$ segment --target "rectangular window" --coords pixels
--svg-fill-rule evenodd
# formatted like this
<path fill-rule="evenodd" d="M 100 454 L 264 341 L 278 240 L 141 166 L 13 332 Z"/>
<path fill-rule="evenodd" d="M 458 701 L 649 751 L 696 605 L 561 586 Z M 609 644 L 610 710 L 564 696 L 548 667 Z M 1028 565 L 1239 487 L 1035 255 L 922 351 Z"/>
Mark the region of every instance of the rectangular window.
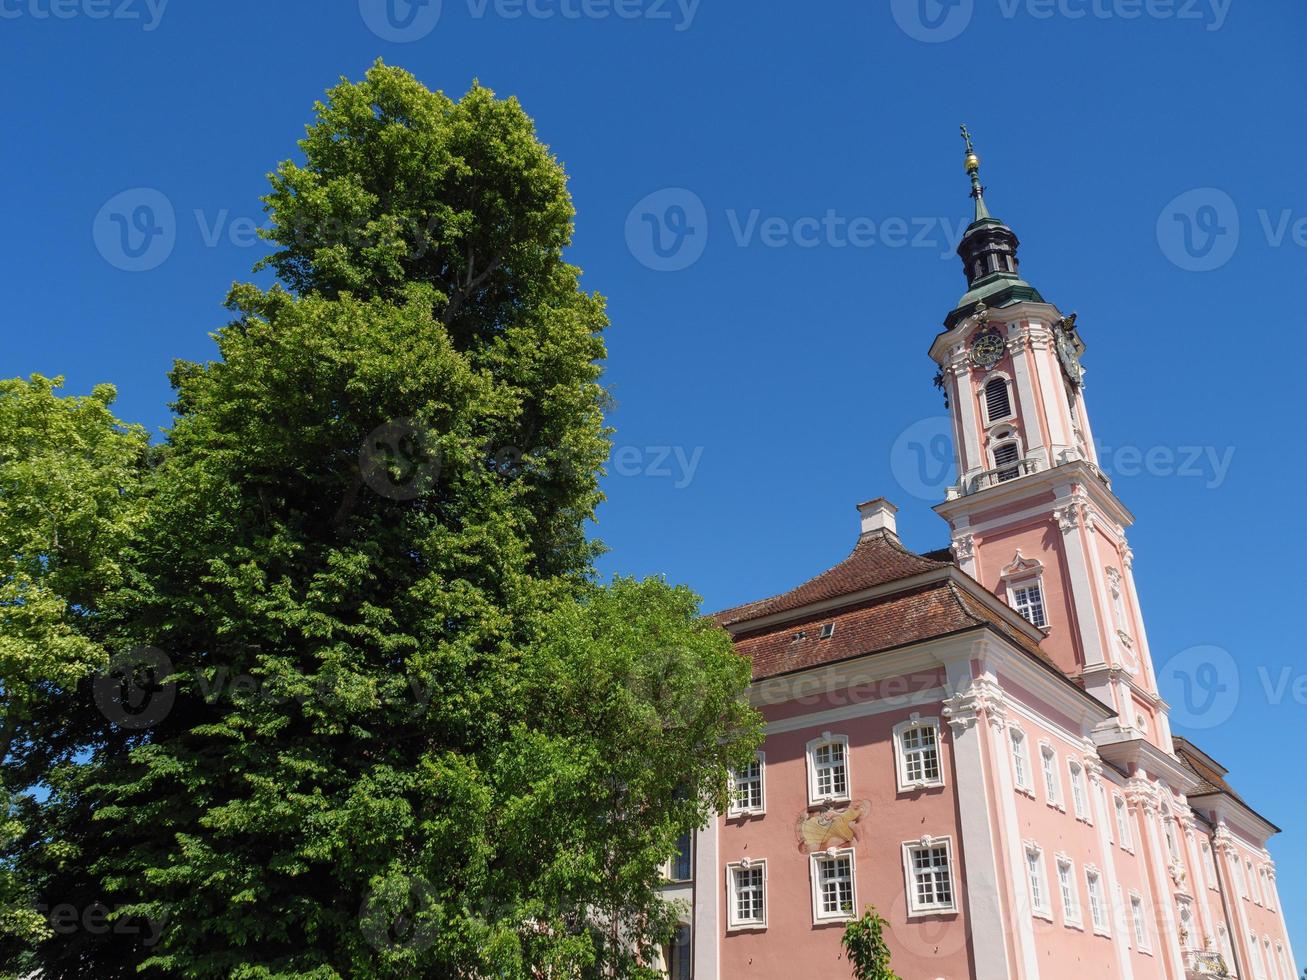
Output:
<path fill-rule="evenodd" d="M 1092 923 L 1094 932 L 1107 935 L 1108 927 L 1107 911 L 1100 873 L 1095 870 L 1087 869 L 1086 876 Z"/>
<path fill-rule="evenodd" d="M 1248 899 L 1248 886 L 1245 879 L 1242 866 L 1237 856 L 1232 856 L 1231 860 L 1235 873 L 1236 881 L 1240 897 L 1244 899 Z"/>
<path fill-rule="evenodd" d="M 679 925 L 670 944 L 664 947 L 663 954 L 668 980 L 691 980 L 692 972 L 691 941 L 690 927 L 686 925 Z"/>
<path fill-rule="evenodd" d="M 763 927 L 766 923 L 766 911 L 765 890 L 766 884 L 765 861 L 751 861 L 746 865 L 742 864 L 729 866 L 729 880 L 731 889 L 729 909 L 730 913 L 729 928 Z"/>
<path fill-rule="evenodd" d="M 689 881 L 692 876 L 690 868 L 690 834 L 683 834 L 676 840 L 676 856 L 668 863 L 667 876 L 671 881 Z"/>
<path fill-rule="evenodd" d="M 1029 770 L 1030 766 L 1025 735 L 1018 728 L 1010 730 L 1014 779 L 1017 788 L 1023 790 L 1031 790 L 1032 786 Z"/>
<path fill-rule="evenodd" d="M 1259 905 L 1261 904 L 1261 897 L 1257 887 L 1257 878 L 1251 861 L 1246 862 L 1247 875 L 1251 897 L 1254 902 Z"/>
<path fill-rule="evenodd" d="M 1261 956 L 1259 943 L 1256 934 L 1250 932 L 1249 937 L 1249 941 L 1251 956 L 1253 960 L 1254 976 L 1259 980 L 1266 980 L 1266 976 Z"/>
<path fill-rule="evenodd" d="M 1273 892 L 1271 888 L 1267 869 L 1264 867 L 1259 869 L 1259 878 L 1263 895 L 1263 904 L 1269 910 L 1274 910 Z"/>
<path fill-rule="evenodd" d="M 758 753 L 753 762 L 741 770 L 732 773 L 733 789 L 730 814 L 761 813 L 765 810 L 763 776 L 764 757 L 762 753 Z"/>
<path fill-rule="evenodd" d="M 1089 821 L 1088 805 L 1084 781 L 1084 773 L 1083 766 L 1077 762 L 1073 760 L 1068 762 L 1075 815 L 1078 819 Z"/>
<path fill-rule="evenodd" d="M 1218 947 L 1226 965 L 1227 971 L 1234 969 L 1234 960 L 1228 931 L 1225 925 L 1218 925 Z"/>
<path fill-rule="evenodd" d="M 1044 864 L 1042 851 L 1033 846 L 1028 846 L 1026 850 L 1027 867 L 1032 910 L 1035 914 L 1047 917 L 1051 913 L 1048 891 L 1044 873 Z"/>
<path fill-rule="evenodd" d="M 1114 804 L 1116 816 L 1118 835 L 1120 846 L 1128 851 L 1132 849 L 1132 838 L 1127 805 L 1123 797 L 1116 795 Z"/>
<path fill-rule="evenodd" d="M 904 845 L 905 859 L 905 869 L 908 881 L 909 913 L 924 913 L 954 910 L 955 906 L 951 875 L 949 842 L 933 840 L 929 843 L 909 843 Z"/>
<path fill-rule="evenodd" d="M 1057 869 L 1064 922 L 1077 926 L 1081 924 L 1081 915 L 1074 875 L 1072 862 L 1066 858 L 1058 858 L 1057 863 Z"/>
<path fill-rule="evenodd" d="M 1212 889 L 1218 889 L 1217 876 L 1212 849 L 1208 843 L 1204 841 L 1201 846 L 1202 856 L 1207 883 L 1208 887 Z"/>
<path fill-rule="evenodd" d="M 1295 980 L 1292 976 L 1285 951 L 1283 945 L 1277 942 L 1276 947 L 1276 953 L 1280 972 L 1282 976 L 1291 980 Z"/>
<path fill-rule="evenodd" d="M 847 739 L 843 737 L 830 737 L 809 743 L 810 770 L 812 781 L 810 802 L 817 803 L 832 799 L 848 799 L 849 788 L 847 756 Z"/>
<path fill-rule="evenodd" d="M 1047 800 L 1050 805 L 1061 805 L 1060 783 L 1057 772 L 1056 756 L 1051 746 L 1046 744 L 1041 746 L 1041 752 L 1042 766 Z"/>
<path fill-rule="evenodd" d="M 1142 951 L 1146 952 L 1150 949 L 1149 936 L 1142 900 L 1139 895 L 1132 893 L 1130 899 L 1131 919 L 1135 937 L 1136 946 Z"/>
<path fill-rule="evenodd" d="M 854 861 L 852 850 L 845 850 L 832 854 L 820 854 L 813 857 L 814 899 L 814 914 L 817 921 L 853 919 L 855 912 Z"/>
<path fill-rule="evenodd" d="M 1013 606 L 1017 612 L 1031 623 L 1037 627 L 1045 627 L 1047 623 L 1041 585 L 1037 583 L 1029 583 L 1012 589 Z"/>
<path fill-rule="evenodd" d="M 942 785 L 942 778 L 939 754 L 938 723 L 933 721 L 920 721 L 914 716 L 913 720 L 896 726 L 896 749 L 898 756 L 900 791 L 931 785 Z"/>

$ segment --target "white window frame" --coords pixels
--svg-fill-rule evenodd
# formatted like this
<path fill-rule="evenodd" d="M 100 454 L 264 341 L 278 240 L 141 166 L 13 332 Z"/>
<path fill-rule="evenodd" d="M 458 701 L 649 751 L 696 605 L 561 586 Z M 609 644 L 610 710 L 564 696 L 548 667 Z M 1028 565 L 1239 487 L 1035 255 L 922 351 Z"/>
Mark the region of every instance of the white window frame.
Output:
<path fill-rule="evenodd" d="M 1282 976 L 1290 978 L 1290 980 L 1294 980 L 1291 974 L 1287 955 L 1283 943 L 1277 939 L 1275 944 L 1276 956 L 1279 970 Z"/>
<path fill-rule="evenodd" d="M 765 859 L 746 858 L 741 861 L 727 864 L 727 931 L 752 931 L 765 930 L 767 926 L 767 911 L 768 887 L 767 864 Z M 738 902 L 739 890 L 736 872 L 752 872 L 759 869 L 761 873 L 761 882 L 760 887 L 762 914 L 760 919 L 741 920 L 738 916 Z"/>
<path fill-rule="evenodd" d="M 1057 761 L 1057 753 L 1049 741 L 1041 740 L 1039 744 L 1040 752 L 1041 770 L 1043 777 L 1046 801 L 1049 805 L 1065 812 L 1065 806 L 1063 798 Z"/>
<path fill-rule="evenodd" d="M 1073 859 L 1064 854 L 1057 854 L 1055 858 L 1055 868 L 1059 891 L 1059 898 L 1062 905 L 1062 919 L 1065 926 L 1083 929 L 1083 913 L 1079 899 L 1078 887 Z"/>
<path fill-rule="evenodd" d="M 1166 846 L 1167 858 L 1172 864 L 1179 863 L 1181 859 L 1179 841 L 1177 830 L 1177 821 L 1167 812 L 1162 816 L 1164 842 Z"/>
<path fill-rule="evenodd" d="M 824 732 L 821 736 L 808 742 L 806 748 L 809 806 L 820 806 L 829 802 L 851 802 L 851 765 L 848 736 Z M 824 795 L 818 792 L 818 766 L 816 758 L 817 750 L 822 747 L 839 743 L 843 746 L 844 794 Z"/>
<path fill-rule="evenodd" d="M 1253 864 L 1251 860 L 1246 859 L 1246 867 L 1249 883 L 1249 889 L 1252 900 L 1258 906 L 1262 906 L 1262 898 L 1258 885 L 1256 873 Z"/>
<path fill-rule="evenodd" d="M 1151 955 L 1152 948 L 1147 911 L 1139 892 L 1132 890 L 1129 894 L 1131 931 L 1138 949 L 1141 953 Z"/>
<path fill-rule="evenodd" d="M 1005 421 L 1014 421 L 1016 417 L 1016 410 L 1015 387 L 1010 377 L 1004 372 L 999 371 L 991 374 L 982 381 L 979 387 L 979 395 L 986 428 Z M 990 417 L 988 391 L 989 385 L 996 380 L 1001 380 L 1004 384 L 1008 410 L 1007 414 L 995 417 Z"/>
<path fill-rule="evenodd" d="M 666 881 L 672 884 L 685 884 L 694 880 L 695 840 L 695 834 L 692 832 L 681 836 L 687 841 L 687 862 L 689 870 L 688 876 L 684 878 L 674 878 L 674 870 L 678 862 L 679 852 L 669 857 L 664 865 L 663 874 Z"/>
<path fill-rule="evenodd" d="M 894 726 L 893 733 L 897 789 L 901 793 L 910 792 L 933 787 L 940 787 L 945 784 L 942 754 L 942 731 L 938 717 L 924 717 L 914 712 L 908 719 Z M 910 780 L 907 773 L 909 752 L 904 743 L 905 734 L 918 729 L 929 729 L 933 731 L 935 766 L 937 775 L 932 779 Z M 917 753 L 925 750 L 912 750 Z"/>
<path fill-rule="evenodd" d="M 854 848 L 830 848 L 810 856 L 810 871 L 813 920 L 814 924 L 849 921 L 857 917 L 857 888 L 856 857 Z M 848 912 L 828 913 L 822 911 L 821 865 L 828 862 L 847 858 L 849 865 L 851 904 Z"/>
<path fill-rule="evenodd" d="M 1235 871 L 1235 876 L 1240 898 L 1247 901 L 1249 897 L 1248 890 L 1248 886 L 1244 875 L 1242 863 L 1237 853 L 1231 855 L 1231 861 Z"/>
<path fill-rule="evenodd" d="M 1249 936 L 1253 965 L 1254 977 L 1258 980 L 1267 980 L 1267 976 L 1263 965 L 1260 949 L 1260 942 L 1255 932 L 1250 931 Z"/>
<path fill-rule="evenodd" d="M 1068 773 L 1071 789 L 1071 795 L 1076 819 L 1088 824 L 1092 824 L 1090 817 L 1090 805 L 1086 785 L 1085 767 L 1080 760 L 1073 757 L 1068 757 L 1067 762 Z"/>
<path fill-rule="evenodd" d="M 1050 887 L 1042 848 L 1036 842 L 1026 841 L 1024 847 L 1026 862 L 1027 882 L 1032 914 L 1052 923 L 1053 919 Z"/>
<path fill-rule="evenodd" d="M 1010 579 L 1006 580 L 1008 606 L 1038 629 L 1047 629 L 1050 624 L 1048 609 L 1047 597 L 1043 587 L 1042 574 L 1037 575 Z M 1043 622 L 1038 622 L 1033 616 L 1023 611 L 1017 597 L 1017 591 L 1028 591 L 1034 588 L 1038 593 L 1038 610 Z"/>
<path fill-rule="evenodd" d="M 1085 873 L 1090 912 L 1090 921 L 1094 934 L 1104 936 L 1110 936 L 1110 910 L 1101 873 L 1097 867 L 1091 865 L 1085 867 Z"/>
<path fill-rule="evenodd" d="M 737 801 L 738 784 L 740 780 L 740 774 L 732 769 L 731 776 L 731 803 L 728 809 L 728 816 L 763 815 L 766 811 L 766 775 L 765 752 L 760 750 L 755 753 L 755 762 L 758 767 L 759 804 L 755 806 L 740 806 Z"/>
<path fill-rule="evenodd" d="M 1226 964 L 1227 970 L 1232 970 L 1235 964 L 1229 931 L 1224 923 L 1217 924 L 1217 947 Z"/>
<path fill-rule="evenodd" d="M 1023 730 L 1018 726 L 1013 725 L 1009 727 L 1009 747 L 1012 759 L 1013 780 L 1015 789 L 1032 797 L 1035 793 L 1032 765 L 1029 750 L 1029 740 Z"/>
<path fill-rule="evenodd" d="M 919 839 L 902 843 L 902 858 L 907 901 L 907 918 L 956 913 L 958 909 L 958 896 L 953 847 L 951 837 L 938 837 L 928 836 Z M 949 897 L 948 903 L 921 904 L 917 897 L 917 879 L 914 857 L 918 851 L 941 848 L 945 851 Z"/>
<path fill-rule="evenodd" d="M 1200 843 L 1200 849 L 1207 887 L 1212 890 L 1219 891 L 1219 886 L 1213 850 L 1209 841 L 1205 839 Z"/>
<path fill-rule="evenodd" d="M 1274 895 L 1270 885 L 1269 873 L 1265 865 L 1258 868 L 1260 885 L 1263 896 L 1263 906 L 1269 911 L 1275 911 Z"/>
<path fill-rule="evenodd" d="M 1128 804 L 1123 796 L 1118 793 L 1113 793 L 1114 800 L 1113 806 L 1116 819 L 1119 844 L 1123 850 L 1133 854 L 1133 838 Z"/>

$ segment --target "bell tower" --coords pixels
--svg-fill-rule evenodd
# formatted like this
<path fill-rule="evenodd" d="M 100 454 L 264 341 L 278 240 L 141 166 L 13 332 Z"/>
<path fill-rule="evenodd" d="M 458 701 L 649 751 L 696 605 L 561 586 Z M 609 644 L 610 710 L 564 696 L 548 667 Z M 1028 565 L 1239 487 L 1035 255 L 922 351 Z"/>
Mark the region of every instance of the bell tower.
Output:
<path fill-rule="evenodd" d="M 1020 275 L 1019 238 L 1007 224 L 989 213 L 972 138 L 964 125 L 965 168 L 970 180 L 975 214 L 957 249 L 968 286 L 929 349 L 952 417 L 959 483 L 935 509 L 949 524 L 957 564 L 1046 633 L 1042 646 L 1063 671 L 1117 712 L 1115 739 L 1146 739 L 1169 753 L 1172 749 L 1167 710 L 1158 693 L 1132 573 L 1132 555 L 1125 534 L 1134 519 L 1113 493 L 1110 481 L 1099 468 L 1085 400 L 1084 346 L 1074 314 L 1064 315 Z"/>

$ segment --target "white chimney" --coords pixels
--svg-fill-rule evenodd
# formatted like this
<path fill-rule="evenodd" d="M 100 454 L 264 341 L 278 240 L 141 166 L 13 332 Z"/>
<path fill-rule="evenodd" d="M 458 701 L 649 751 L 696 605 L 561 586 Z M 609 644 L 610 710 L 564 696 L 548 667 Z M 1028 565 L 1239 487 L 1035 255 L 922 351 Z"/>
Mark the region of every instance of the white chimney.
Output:
<path fill-rule="evenodd" d="M 861 518 L 861 532 L 863 536 L 876 531 L 886 531 L 897 537 L 896 521 L 895 516 L 899 509 L 885 498 L 878 498 L 858 505 Z"/>

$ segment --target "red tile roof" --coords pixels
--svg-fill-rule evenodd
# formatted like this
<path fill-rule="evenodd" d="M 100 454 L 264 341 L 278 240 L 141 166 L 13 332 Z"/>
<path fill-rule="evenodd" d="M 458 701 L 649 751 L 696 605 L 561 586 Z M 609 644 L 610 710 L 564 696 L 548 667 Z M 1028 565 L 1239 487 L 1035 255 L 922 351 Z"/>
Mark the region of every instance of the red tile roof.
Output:
<path fill-rule="evenodd" d="M 812 603 L 845 595 L 882 585 L 921 573 L 947 567 L 948 563 L 925 558 L 905 549 L 895 536 L 883 531 L 876 531 L 863 536 L 849 556 L 834 567 L 786 593 L 716 613 L 714 617 L 721 625 L 727 626 L 773 614 L 797 609 Z"/>

